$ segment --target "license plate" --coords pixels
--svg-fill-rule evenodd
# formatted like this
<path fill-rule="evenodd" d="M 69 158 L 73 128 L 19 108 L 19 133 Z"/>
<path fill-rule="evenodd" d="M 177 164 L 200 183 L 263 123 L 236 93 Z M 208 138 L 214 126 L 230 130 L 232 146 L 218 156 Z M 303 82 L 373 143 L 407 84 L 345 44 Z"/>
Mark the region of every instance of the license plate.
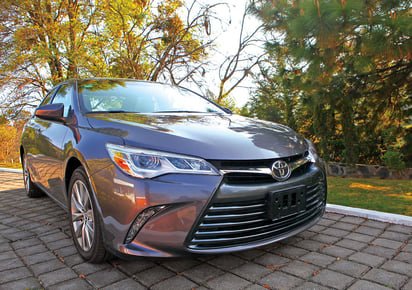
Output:
<path fill-rule="evenodd" d="M 275 220 L 295 214 L 304 211 L 306 208 L 306 186 L 297 186 L 299 187 L 290 188 L 277 191 L 269 192 L 268 195 L 268 206 L 267 213 L 268 211 L 268 216 L 271 220 Z"/>

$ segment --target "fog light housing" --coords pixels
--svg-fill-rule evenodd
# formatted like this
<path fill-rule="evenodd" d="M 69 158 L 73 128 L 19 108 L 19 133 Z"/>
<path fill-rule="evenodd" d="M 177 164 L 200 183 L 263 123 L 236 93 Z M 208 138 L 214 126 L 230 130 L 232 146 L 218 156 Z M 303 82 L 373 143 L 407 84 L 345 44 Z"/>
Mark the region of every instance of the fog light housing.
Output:
<path fill-rule="evenodd" d="M 129 243 L 135 238 L 137 234 L 143 226 L 148 220 L 159 212 L 167 207 L 166 205 L 161 205 L 159 206 L 151 207 L 144 210 L 137 216 L 129 230 L 124 242 L 125 244 Z"/>

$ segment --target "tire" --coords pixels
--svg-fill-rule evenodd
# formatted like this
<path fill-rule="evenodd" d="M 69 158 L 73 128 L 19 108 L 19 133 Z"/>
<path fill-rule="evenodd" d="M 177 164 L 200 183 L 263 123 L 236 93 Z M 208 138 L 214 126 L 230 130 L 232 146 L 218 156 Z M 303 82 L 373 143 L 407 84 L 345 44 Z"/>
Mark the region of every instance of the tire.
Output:
<path fill-rule="evenodd" d="M 68 212 L 71 232 L 76 248 L 83 259 L 91 263 L 101 263 L 108 259 L 110 255 L 106 250 L 103 243 L 101 227 L 101 223 L 92 194 L 91 188 L 86 173 L 82 167 L 78 167 L 73 173 L 70 181 L 68 195 L 68 206 L 69 210 Z"/>
<path fill-rule="evenodd" d="M 26 157 L 23 154 L 22 159 L 23 179 L 26 193 L 29 198 L 36 198 L 44 196 L 45 194 L 32 182 L 29 170 L 28 170 Z"/>

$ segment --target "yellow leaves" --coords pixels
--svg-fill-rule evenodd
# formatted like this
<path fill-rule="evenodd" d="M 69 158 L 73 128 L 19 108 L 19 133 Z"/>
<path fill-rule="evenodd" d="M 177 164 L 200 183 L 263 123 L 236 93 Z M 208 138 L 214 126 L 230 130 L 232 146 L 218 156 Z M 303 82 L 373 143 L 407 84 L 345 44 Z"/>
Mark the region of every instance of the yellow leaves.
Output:
<path fill-rule="evenodd" d="M 1 68 L 13 72 L 26 67 L 28 62 L 32 64 L 30 71 L 38 71 L 39 84 L 55 84 L 73 75 L 77 71 L 80 77 L 92 76 L 101 77 L 126 77 L 155 80 L 166 70 L 184 64 L 195 68 L 208 52 L 203 46 L 203 34 L 199 36 L 198 22 L 194 21 L 188 28 L 184 8 L 184 1 L 180 0 L 153 1 L 141 0 L 101 0 L 91 4 L 86 1 L 65 1 L 61 0 L 39 1 L 19 0 L 19 4 L 10 8 L 16 17 L 8 23 L 0 22 L 0 29 L 4 25 L 14 32 L 8 54 L 8 63 Z"/>
<path fill-rule="evenodd" d="M 356 183 L 352 183 L 350 186 L 350 188 L 356 188 L 368 190 L 384 191 L 388 191 L 392 189 L 391 187 L 377 186 L 370 185 L 368 184 Z"/>
<path fill-rule="evenodd" d="M 307 261 L 302 261 L 305 263 L 310 265 L 313 264 Z"/>
<path fill-rule="evenodd" d="M 412 193 L 406 193 L 401 195 L 397 194 L 390 194 L 387 196 L 391 196 L 399 198 L 400 196 L 403 200 L 404 199 L 407 201 L 411 201 L 412 203 Z"/>
<path fill-rule="evenodd" d="M 320 247 L 319 250 L 322 250 L 323 249 L 331 246 L 331 244 L 327 244 L 327 245 Z"/>
<path fill-rule="evenodd" d="M 315 276 L 321 272 L 323 270 L 321 269 L 319 270 L 318 271 L 313 273 L 314 277 Z"/>
<path fill-rule="evenodd" d="M 19 135 L 17 131 L 14 127 L 8 125 L 2 124 L 0 126 L 0 137 L 2 141 L 0 143 L 0 162 L 7 161 L 14 158 L 18 157 L 18 149 Z"/>

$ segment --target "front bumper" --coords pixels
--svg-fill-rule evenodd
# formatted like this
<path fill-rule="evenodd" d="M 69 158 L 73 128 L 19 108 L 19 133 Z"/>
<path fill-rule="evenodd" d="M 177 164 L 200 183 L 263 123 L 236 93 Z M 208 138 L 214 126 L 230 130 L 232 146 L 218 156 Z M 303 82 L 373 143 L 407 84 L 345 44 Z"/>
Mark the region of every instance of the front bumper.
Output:
<path fill-rule="evenodd" d="M 96 175 L 94 179 L 104 178 L 114 180 L 111 187 L 110 182 L 102 183 L 100 179 L 94 181 L 104 226 L 104 238 L 106 246 L 117 255 L 164 257 L 179 257 L 200 254 L 216 254 L 244 250 L 272 243 L 294 235 L 312 226 L 322 217 L 326 203 L 326 179 L 324 171 L 315 164 L 311 164 L 305 174 L 293 177 L 284 182 L 278 182 L 250 184 L 232 184 L 221 176 L 167 175 L 151 180 L 144 180 L 128 177 L 114 167 L 110 173 Z M 306 186 L 306 211 L 273 221 L 267 217 L 267 193 L 296 186 Z M 124 244 L 124 239 L 134 219 L 144 208 L 162 204 L 169 205 L 166 209 L 153 216 L 143 227 L 131 243 Z"/>

